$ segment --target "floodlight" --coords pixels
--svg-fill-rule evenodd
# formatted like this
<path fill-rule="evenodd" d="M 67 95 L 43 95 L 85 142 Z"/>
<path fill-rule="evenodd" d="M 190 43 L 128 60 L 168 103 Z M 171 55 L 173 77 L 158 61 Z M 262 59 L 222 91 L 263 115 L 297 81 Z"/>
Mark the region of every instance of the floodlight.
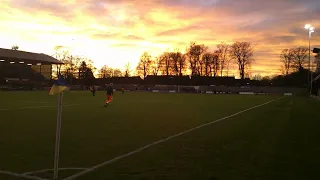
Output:
<path fill-rule="evenodd" d="M 308 29 L 312 26 L 310 24 L 306 24 L 305 27 L 305 29 Z"/>

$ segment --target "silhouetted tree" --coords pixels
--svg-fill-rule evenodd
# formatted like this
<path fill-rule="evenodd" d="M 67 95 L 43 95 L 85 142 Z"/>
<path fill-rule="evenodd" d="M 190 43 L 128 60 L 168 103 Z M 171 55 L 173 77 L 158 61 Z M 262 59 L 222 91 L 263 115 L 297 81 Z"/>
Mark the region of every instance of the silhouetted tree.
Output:
<path fill-rule="evenodd" d="M 62 59 L 65 59 L 61 57 L 64 55 L 69 54 L 68 52 L 64 51 L 63 52 L 63 47 L 61 46 L 55 46 L 54 48 L 54 52 L 53 57 L 54 57 L 58 60 L 62 62 L 63 62 Z M 61 70 L 62 66 L 65 66 L 63 65 L 57 65 L 57 76 L 60 76 L 61 74 Z"/>
<path fill-rule="evenodd" d="M 161 57 L 157 57 L 153 59 L 152 62 L 151 68 L 152 74 L 156 76 L 156 74 L 157 76 L 161 68 Z"/>
<path fill-rule="evenodd" d="M 86 72 L 88 67 L 87 66 L 86 62 L 84 61 L 83 60 L 78 68 L 78 78 L 81 79 L 85 79 L 85 72 Z"/>
<path fill-rule="evenodd" d="M 181 58 L 179 58 L 177 63 L 179 72 L 179 74 L 177 75 L 182 76 L 184 71 L 185 71 L 186 67 L 187 59 L 186 61 L 187 57 L 184 53 L 183 55 L 182 53 Z"/>
<path fill-rule="evenodd" d="M 178 49 L 176 50 L 174 51 L 176 52 L 171 52 L 170 55 L 172 62 L 172 68 L 173 74 L 175 74 L 177 76 L 181 76 L 182 74 L 182 72 L 184 68 L 185 62 L 183 56 L 183 55 Z"/>
<path fill-rule="evenodd" d="M 116 68 L 114 69 L 112 69 L 112 77 L 121 77 L 122 75 L 122 73 L 120 69 Z"/>
<path fill-rule="evenodd" d="M 93 60 L 86 58 L 81 58 L 82 60 L 86 62 L 88 68 L 90 68 L 93 73 L 98 69 L 94 66 L 94 64 Z"/>
<path fill-rule="evenodd" d="M 238 68 L 240 76 L 241 79 L 245 79 L 246 75 L 248 74 L 248 70 L 251 65 L 253 61 L 253 48 L 250 42 L 234 42 L 230 47 L 230 57 L 235 61 L 238 66 Z"/>
<path fill-rule="evenodd" d="M 223 76 L 223 72 L 226 68 L 228 71 L 229 67 L 228 68 L 229 64 L 229 44 L 228 46 L 225 42 L 221 42 L 221 43 L 217 45 L 218 50 L 216 52 L 218 56 L 219 62 L 220 72 L 220 76 Z"/>
<path fill-rule="evenodd" d="M 13 50 L 18 50 L 19 48 L 19 46 L 18 45 L 14 45 L 10 48 Z"/>
<path fill-rule="evenodd" d="M 220 68 L 219 53 L 218 55 L 217 51 L 214 51 L 216 52 L 211 54 L 212 58 L 212 72 L 214 77 L 216 77 L 218 74 Z"/>
<path fill-rule="evenodd" d="M 141 55 L 140 60 L 136 69 L 139 76 L 143 76 L 143 78 L 147 78 L 145 77 L 150 73 L 151 67 L 151 56 L 146 52 L 144 52 L 142 56 Z"/>
<path fill-rule="evenodd" d="M 71 55 L 68 50 L 67 50 L 62 46 L 55 46 L 54 48 L 54 52 L 53 57 L 54 57 L 58 60 L 64 63 L 65 64 L 59 65 L 57 65 L 57 74 L 64 75 L 64 77 L 70 82 L 68 83 L 72 83 L 72 79 L 74 78 L 74 74 L 80 65 L 81 61 L 83 61 L 83 58 L 79 58 L 81 57 Z"/>
<path fill-rule="evenodd" d="M 172 74 L 172 72 L 171 74 L 173 67 L 172 69 L 173 63 L 171 56 L 171 53 L 167 52 L 164 52 L 160 57 L 160 67 L 162 74 L 168 76 Z"/>
<path fill-rule="evenodd" d="M 212 71 L 213 59 L 212 59 L 213 57 L 211 53 L 205 53 L 202 57 L 202 59 L 204 63 L 205 74 L 203 75 L 208 76 L 212 76 Z"/>
<path fill-rule="evenodd" d="M 126 65 L 125 63 L 125 68 L 124 75 L 125 77 L 129 77 L 131 73 L 131 65 L 129 61 Z"/>
<path fill-rule="evenodd" d="M 191 42 L 189 47 L 187 51 L 187 56 L 188 56 L 191 73 L 191 75 L 200 75 L 202 74 L 201 70 L 202 71 L 203 66 L 200 66 L 204 64 L 203 63 L 201 58 L 203 54 L 207 49 L 208 48 L 204 45 L 199 45 L 194 42 Z"/>
<path fill-rule="evenodd" d="M 64 54 L 63 58 L 64 58 L 62 62 L 64 62 L 64 63 L 63 67 L 65 76 L 71 85 L 74 78 L 75 73 L 80 64 L 82 60 L 82 58 L 77 56 L 75 56 L 68 54 Z"/>
<path fill-rule="evenodd" d="M 99 77 L 102 78 L 118 77 L 121 77 L 122 75 L 122 73 L 120 69 L 116 68 L 116 69 L 109 67 L 105 65 L 99 70 Z"/>
<path fill-rule="evenodd" d="M 103 65 L 99 71 L 99 77 L 102 78 L 108 78 L 112 76 L 112 72 L 111 72 L 109 67 L 105 65 L 104 66 Z"/>
<path fill-rule="evenodd" d="M 212 76 L 216 77 L 218 75 L 219 69 L 219 60 L 218 55 L 215 51 L 215 53 L 204 53 L 203 57 L 202 55 L 202 60 L 204 63 L 204 75 L 207 76 Z"/>
<path fill-rule="evenodd" d="M 308 48 L 300 47 L 296 48 L 294 48 L 290 50 L 292 54 L 293 62 L 293 66 L 296 71 L 300 71 L 304 69 L 305 65 L 307 64 L 308 52 Z"/>
<path fill-rule="evenodd" d="M 87 86 L 92 85 L 95 78 L 94 79 L 94 75 L 92 69 L 88 67 L 86 61 L 82 61 L 79 67 L 79 79 L 82 80 L 82 85 L 86 85 Z"/>
<path fill-rule="evenodd" d="M 262 80 L 262 76 L 259 74 L 257 74 L 253 76 L 252 79 L 253 80 L 261 81 Z"/>
<path fill-rule="evenodd" d="M 291 69 L 293 65 L 293 53 L 291 49 L 286 49 L 282 50 L 282 51 L 280 55 L 280 59 L 283 64 L 283 69 L 284 75 L 288 75 L 289 74 Z"/>

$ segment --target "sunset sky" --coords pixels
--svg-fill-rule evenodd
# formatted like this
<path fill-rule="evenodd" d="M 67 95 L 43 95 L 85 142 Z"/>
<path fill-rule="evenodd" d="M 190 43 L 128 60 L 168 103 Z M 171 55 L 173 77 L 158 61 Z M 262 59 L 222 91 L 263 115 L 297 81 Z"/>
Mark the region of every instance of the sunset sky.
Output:
<path fill-rule="evenodd" d="M 252 74 L 271 75 L 280 74 L 279 53 L 284 48 L 308 45 L 308 32 L 303 28 L 306 23 L 312 24 L 315 28 L 315 33 L 313 33 L 312 46 L 320 47 L 320 0 L 143 0 L 27 0 L 0 0 L 0 20 L 1 24 L 0 35 L 0 48 L 9 48 L 16 43 L 22 50 L 48 54 L 52 56 L 54 46 L 60 45 L 68 47 L 72 54 L 82 55 L 93 60 L 97 68 L 106 65 L 122 69 L 128 61 L 135 67 L 142 53 L 146 51 L 155 57 L 164 51 L 168 51 L 178 48 L 184 52 L 191 40 L 206 45 L 215 50 L 217 44 L 223 41 L 230 43 L 234 41 L 247 41 L 252 42 L 255 48 L 255 61 L 252 67 Z"/>

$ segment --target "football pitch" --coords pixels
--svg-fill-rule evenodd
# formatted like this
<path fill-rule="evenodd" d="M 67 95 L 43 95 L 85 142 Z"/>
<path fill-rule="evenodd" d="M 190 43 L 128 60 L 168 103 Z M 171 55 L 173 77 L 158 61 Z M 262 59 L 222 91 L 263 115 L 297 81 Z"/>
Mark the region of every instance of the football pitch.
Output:
<path fill-rule="evenodd" d="M 149 179 L 164 180 L 169 179 L 238 180 L 257 179 L 262 180 L 305 179 L 320 179 L 320 142 L 320 102 L 306 97 L 289 97 L 257 95 L 225 95 L 191 94 L 127 92 L 123 95 L 119 92 L 115 93 L 112 104 L 104 108 L 105 92 L 98 92 L 94 98 L 89 91 L 83 92 L 72 91 L 64 93 L 62 116 L 61 143 L 60 147 L 59 178 L 63 180 L 112 180 L 116 179 L 127 180 Z M 47 92 L 0 92 L 0 180 L 52 179 L 53 175 L 54 155 L 57 107 L 57 96 L 49 96 Z"/>

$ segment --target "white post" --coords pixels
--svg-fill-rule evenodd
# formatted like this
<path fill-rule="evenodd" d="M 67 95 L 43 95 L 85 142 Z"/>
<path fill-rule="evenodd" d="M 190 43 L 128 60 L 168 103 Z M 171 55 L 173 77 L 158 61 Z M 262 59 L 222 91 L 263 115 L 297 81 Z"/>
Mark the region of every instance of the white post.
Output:
<path fill-rule="evenodd" d="M 59 158 L 60 140 L 61 122 L 62 108 L 63 92 L 58 95 L 58 106 L 57 119 L 56 134 L 55 151 L 54 168 L 54 180 L 58 180 L 58 171 L 59 167 L 58 166 L 59 162 Z"/>

